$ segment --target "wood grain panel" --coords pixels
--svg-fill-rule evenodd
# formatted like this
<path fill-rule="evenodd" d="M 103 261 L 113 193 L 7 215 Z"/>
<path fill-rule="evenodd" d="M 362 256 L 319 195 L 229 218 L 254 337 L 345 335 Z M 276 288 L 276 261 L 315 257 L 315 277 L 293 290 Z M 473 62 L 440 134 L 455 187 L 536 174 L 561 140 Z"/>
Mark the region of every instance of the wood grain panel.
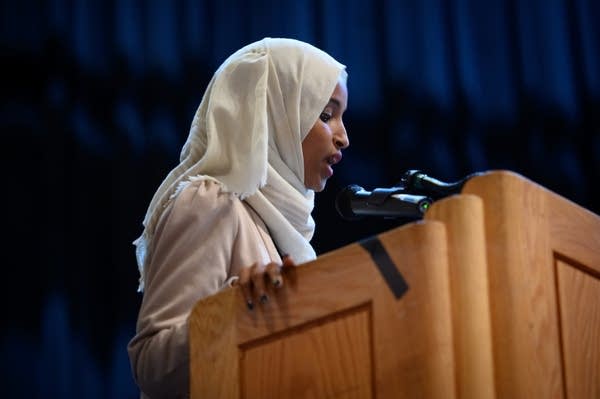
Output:
<path fill-rule="evenodd" d="M 559 306 L 561 323 L 562 343 L 567 397 L 573 399 L 600 399 L 600 279 L 598 275 L 593 275 L 580 270 L 577 265 L 572 265 L 559 258 L 556 262 L 559 297 Z"/>
<path fill-rule="evenodd" d="M 243 386 L 241 398 L 321 398 L 350 399 L 371 398 L 373 391 L 372 345 L 370 304 L 353 310 L 344 312 L 313 322 L 308 325 L 282 332 L 275 337 L 246 344 L 241 348 L 241 375 Z"/>

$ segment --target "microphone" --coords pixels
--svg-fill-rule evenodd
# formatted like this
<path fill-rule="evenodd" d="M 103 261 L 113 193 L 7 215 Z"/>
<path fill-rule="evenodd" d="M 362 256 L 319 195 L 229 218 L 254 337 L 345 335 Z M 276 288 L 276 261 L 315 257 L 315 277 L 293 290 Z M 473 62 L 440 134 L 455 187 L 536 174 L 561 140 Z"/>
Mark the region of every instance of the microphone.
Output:
<path fill-rule="evenodd" d="M 381 188 L 377 188 L 370 192 L 357 185 L 351 184 L 340 191 L 337 195 L 335 205 L 337 210 L 341 217 L 347 220 L 357 220 L 365 216 L 377 216 L 387 218 L 421 218 L 425 212 L 433 202 L 431 198 L 422 195 L 406 194 L 403 187 Z"/>

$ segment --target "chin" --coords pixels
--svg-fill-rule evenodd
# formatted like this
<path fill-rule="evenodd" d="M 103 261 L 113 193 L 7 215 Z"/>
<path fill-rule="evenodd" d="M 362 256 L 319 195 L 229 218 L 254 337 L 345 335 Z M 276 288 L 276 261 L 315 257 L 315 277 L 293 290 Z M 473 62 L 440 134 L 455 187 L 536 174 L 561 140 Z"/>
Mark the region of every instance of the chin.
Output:
<path fill-rule="evenodd" d="M 318 184 L 314 185 L 314 187 L 312 188 L 314 192 L 321 192 L 325 189 L 326 183 L 326 181 L 323 181 Z"/>
<path fill-rule="evenodd" d="M 326 183 L 326 181 L 321 181 L 316 183 L 310 184 L 306 184 L 305 182 L 305 187 L 310 190 L 312 190 L 315 192 L 320 192 L 324 190 Z"/>

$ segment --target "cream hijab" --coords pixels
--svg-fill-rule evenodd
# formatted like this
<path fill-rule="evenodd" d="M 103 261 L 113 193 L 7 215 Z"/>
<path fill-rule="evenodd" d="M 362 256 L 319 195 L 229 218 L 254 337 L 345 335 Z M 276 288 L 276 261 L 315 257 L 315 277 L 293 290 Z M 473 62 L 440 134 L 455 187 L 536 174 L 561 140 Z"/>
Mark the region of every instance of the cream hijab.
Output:
<path fill-rule="evenodd" d="M 309 242 L 314 233 L 314 222 L 311 215 L 314 203 L 314 191 L 305 188 L 302 148 L 301 144 L 328 102 L 338 81 L 346 82 L 347 76 L 345 67 L 323 51 L 301 41 L 279 38 L 266 38 L 242 48 L 233 54 L 218 68 L 208 86 L 193 120 L 188 138 L 180 154 L 180 164 L 169 173 L 154 195 L 143 221 L 144 231 L 135 242 L 138 267 L 141 275 L 139 291 L 143 290 L 144 267 L 149 258 L 148 253 L 158 220 L 169 203 L 190 180 L 211 179 L 220 182 L 224 190 L 246 201 L 263 219 L 280 253 L 290 255 L 298 264 L 314 259 L 316 255 Z"/>

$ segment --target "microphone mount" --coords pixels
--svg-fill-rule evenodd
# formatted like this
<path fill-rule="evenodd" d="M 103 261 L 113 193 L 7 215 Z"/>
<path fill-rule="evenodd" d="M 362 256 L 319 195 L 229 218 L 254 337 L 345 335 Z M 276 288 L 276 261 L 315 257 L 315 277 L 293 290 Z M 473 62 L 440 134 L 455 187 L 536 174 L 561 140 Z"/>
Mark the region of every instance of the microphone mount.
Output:
<path fill-rule="evenodd" d="M 471 178 L 481 174 L 480 172 L 470 174 L 458 181 L 449 183 L 441 181 L 437 179 L 428 176 L 420 170 L 408 170 L 402 177 L 400 182 L 405 192 L 408 193 L 420 195 L 426 195 L 436 200 L 452 195 L 460 193 L 465 183 Z"/>
<path fill-rule="evenodd" d="M 399 185 L 388 188 L 376 188 L 369 192 L 360 186 L 351 184 L 338 193 L 335 204 L 338 213 L 346 220 L 356 220 L 366 216 L 378 216 L 388 219 L 401 218 L 420 219 L 433 202 L 444 197 L 460 193 L 465 183 L 471 178 L 482 173 L 473 173 L 458 181 L 449 183 L 430 177 L 419 170 L 408 170 L 402 177 Z"/>

